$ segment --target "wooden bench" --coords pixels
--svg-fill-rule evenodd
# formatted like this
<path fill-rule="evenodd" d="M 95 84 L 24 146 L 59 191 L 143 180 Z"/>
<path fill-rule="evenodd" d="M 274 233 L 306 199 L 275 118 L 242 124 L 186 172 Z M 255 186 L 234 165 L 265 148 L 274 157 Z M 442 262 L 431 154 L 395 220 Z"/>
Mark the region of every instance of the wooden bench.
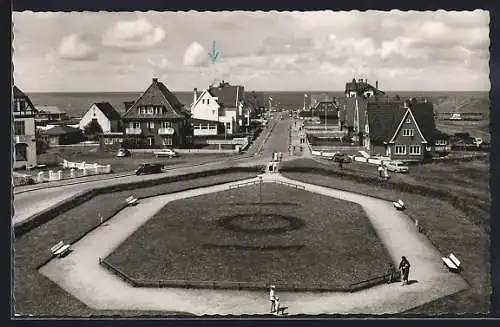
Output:
<path fill-rule="evenodd" d="M 70 251 L 71 246 L 68 244 L 65 245 L 63 241 L 60 241 L 55 245 L 50 248 L 50 252 L 51 251 L 53 255 L 60 257 L 64 256 L 66 254 Z"/>
<path fill-rule="evenodd" d="M 405 203 L 400 199 L 398 201 L 394 202 L 393 201 L 393 206 L 398 210 L 399 210 L 403 211 L 402 210 L 406 209 Z"/>
<path fill-rule="evenodd" d="M 456 266 L 450 258 L 446 257 L 442 257 L 442 259 L 445 265 L 449 270 L 449 271 L 453 272 L 457 272 L 459 269 L 460 268 Z"/>
<path fill-rule="evenodd" d="M 126 201 L 128 205 L 133 205 L 137 204 L 138 199 L 132 195 L 128 197 L 127 197 Z"/>
<path fill-rule="evenodd" d="M 284 315 L 282 316 L 289 314 L 285 311 L 289 308 L 286 306 L 279 306 L 276 311 L 276 314 L 279 315 Z"/>

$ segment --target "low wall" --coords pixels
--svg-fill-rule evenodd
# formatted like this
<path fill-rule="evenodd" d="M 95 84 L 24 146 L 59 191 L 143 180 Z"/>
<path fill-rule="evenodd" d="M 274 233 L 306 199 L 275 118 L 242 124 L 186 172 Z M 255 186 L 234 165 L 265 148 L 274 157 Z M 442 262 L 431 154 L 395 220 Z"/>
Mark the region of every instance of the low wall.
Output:
<path fill-rule="evenodd" d="M 47 222 L 54 218 L 63 212 L 75 207 L 97 195 L 114 192 L 124 191 L 147 187 L 161 184 L 187 180 L 216 175 L 237 172 L 258 172 L 258 167 L 232 167 L 228 168 L 217 169 L 182 175 L 172 176 L 151 180 L 141 181 L 107 186 L 83 192 L 30 217 L 14 226 L 14 235 L 18 237 Z"/>
<path fill-rule="evenodd" d="M 134 287 L 151 288 L 163 288 L 168 287 L 189 288 L 212 289 L 252 290 L 257 291 L 268 290 L 271 283 L 261 282 L 239 282 L 217 281 L 176 280 L 146 280 L 133 278 L 117 267 L 110 263 L 106 259 L 98 258 L 100 264 L 128 284 Z M 351 284 L 344 287 L 332 286 L 325 283 L 320 283 L 304 285 L 277 283 L 273 283 L 279 291 L 302 292 L 307 292 L 311 291 L 316 292 L 353 292 L 388 282 L 390 274 L 385 275 Z M 393 282 L 398 281 L 398 277 L 394 273 Z"/>
<path fill-rule="evenodd" d="M 233 154 L 238 153 L 240 152 L 236 149 L 204 149 L 176 149 L 175 151 L 181 154 L 190 154 L 194 153 L 211 154 L 216 154 L 220 153 Z"/>

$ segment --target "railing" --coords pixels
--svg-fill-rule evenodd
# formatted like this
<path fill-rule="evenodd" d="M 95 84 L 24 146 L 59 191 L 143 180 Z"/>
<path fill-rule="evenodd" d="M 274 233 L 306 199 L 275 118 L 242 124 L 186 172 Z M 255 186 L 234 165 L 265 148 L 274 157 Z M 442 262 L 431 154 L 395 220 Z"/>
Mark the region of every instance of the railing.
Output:
<path fill-rule="evenodd" d="M 158 130 L 158 134 L 161 135 L 173 135 L 175 130 L 173 128 L 169 127 L 170 128 L 159 128 Z"/>
<path fill-rule="evenodd" d="M 126 128 L 126 134 L 131 135 L 140 135 L 142 133 L 142 129 L 140 128 Z"/>
<path fill-rule="evenodd" d="M 278 180 L 269 180 L 269 182 L 273 182 L 279 184 L 291 187 L 298 189 L 300 189 L 305 190 L 305 186 L 297 184 L 287 182 Z"/>
<path fill-rule="evenodd" d="M 105 259 L 99 258 L 99 263 L 111 272 L 115 274 L 124 281 L 134 287 L 160 288 L 167 287 L 198 288 L 211 289 L 266 290 L 269 288 L 271 283 L 262 282 L 242 282 L 220 281 L 179 280 L 149 280 L 137 279 L 129 276 L 119 268 L 110 263 Z M 344 286 L 333 285 L 326 283 L 309 283 L 305 284 L 287 283 L 272 283 L 281 291 L 293 291 L 297 292 L 304 291 L 321 291 L 344 292 L 353 292 L 380 284 L 385 283 L 389 280 L 390 274 L 385 275 Z M 398 281 L 397 275 L 394 275 L 393 281 Z"/>
<path fill-rule="evenodd" d="M 260 181 L 256 180 L 257 181 L 250 181 L 242 183 L 234 184 L 235 185 L 230 185 L 229 188 L 230 190 L 233 189 L 245 186 L 254 185 L 260 184 Z"/>

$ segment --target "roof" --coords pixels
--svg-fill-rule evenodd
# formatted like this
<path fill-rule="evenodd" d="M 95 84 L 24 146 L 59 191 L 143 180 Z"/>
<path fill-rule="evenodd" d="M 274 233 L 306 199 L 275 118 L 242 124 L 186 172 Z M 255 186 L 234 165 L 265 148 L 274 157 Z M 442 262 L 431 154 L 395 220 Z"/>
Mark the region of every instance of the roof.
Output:
<path fill-rule="evenodd" d="M 36 106 L 36 110 L 37 109 L 39 113 L 43 113 L 58 114 L 63 114 L 67 113 L 65 112 L 58 107 L 56 106 L 42 105 L 38 105 L 40 106 Z"/>
<path fill-rule="evenodd" d="M 77 133 L 81 133 L 81 131 L 79 128 L 75 128 L 65 125 L 58 125 L 42 132 L 46 135 L 55 136 L 70 134 Z"/>
<path fill-rule="evenodd" d="M 226 107 L 237 107 L 237 102 L 243 101 L 244 95 L 244 86 L 235 86 L 223 81 L 217 86 L 211 86 L 208 90 L 211 95 L 218 98 L 218 103 L 223 105 Z"/>
<path fill-rule="evenodd" d="M 29 97 L 16 86 L 14 84 L 13 89 L 13 95 L 14 99 L 22 99 L 26 100 L 26 101 L 30 107 L 34 112 L 37 112 L 37 110 L 34 106 Z"/>
<path fill-rule="evenodd" d="M 97 107 L 98 107 L 109 120 L 120 120 L 121 118 L 120 114 L 116 111 L 114 107 L 108 102 L 99 102 L 93 104 Z"/>
<path fill-rule="evenodd" d="M 151 85 L 148 88 L 135 102 L 127 111 L 123 116 L 123 118 L 143 118 L 143 116 L 137 113 L 137 108 L 141 106 L 146 106 L 150 105 L 157 106 L 163 106 L 167 111 L 163 114 L 157 114 L 152 117 L 157 118 L 163 118 L 168 119 L 185 118 L 189 117 L 189 112 L 184 107 L 184 106 L 172 92 L 161 82 L 154 78 Z"/>
<path fill-rule="evenodd" d="M 411 111 L 413 116 L 416 121 L 421 132 L 426 140 L 432 143 L 438 135 L 435 123 L 433 103 L 429 102 L 415 102 L 410 104 Z"/>
<path fill-rule="evenodd" d="M 366 79 L 364 80 L 361 79 L 357 81 L 354 78 L 351 82 L 347 82 L 345 88 L 345 93 L 347 93 L 353 91 L 358 92 L 356 93 L 360 95 L 365 92 L 371 90 L 377 95 L 385 94 L 384 92 L 379 90 L 375 87 L 368 83 Z"/>
<path fill-rule="evenodd" d="M 367 103 L 367 116 L 369 128 L 369 133 L 371 142 L 378 143 L 388 142 L 394 134 L 394 133 L 404 116 L 407 110 L 403 105 L 401 101 L 384 102 L 380 101 L 371 101 Z"/>
<path fill-rule="evenodd" d="M 354 127 L 354 122 L 356 115 L 356 100 L 358 103 L 359 127 L 359 130 L 363 130 L 365 125 L 366 115 L 365 115 L 367 108 L 368 100 L 362 97 L 358 98 L 347 98 L 346 100 L 345 109 L 340 118 L 345 122 L 344 125 L 348 127 Z"/>
<path fill-rule="evenodd" d="M 321 101 L 317 103 L 314 109 L 315 110 L 326 111 L 324 110 L 331 111 L 335 111 L 337 110 L 337 106 L 335 101 Z"/>

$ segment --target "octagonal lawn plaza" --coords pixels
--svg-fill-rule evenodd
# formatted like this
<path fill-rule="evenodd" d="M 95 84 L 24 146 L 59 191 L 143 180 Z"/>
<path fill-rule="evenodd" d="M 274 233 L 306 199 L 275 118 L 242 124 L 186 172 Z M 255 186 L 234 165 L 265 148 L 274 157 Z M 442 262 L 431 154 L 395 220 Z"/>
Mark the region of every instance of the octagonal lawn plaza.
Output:
<path fill-rule="evenodd" d="M 391 260 L 360 205 L 326 196 L 272 183 L 265 183 L 261 186 L 255 185 L 170 202 L 115 250 L 106 260 L 133 278 L 150 281 L 164 280 L 220 281 L 263 283 L 293 284 L 297 287 L 312 288 L 321 284 L 330 288 L 343 288 L 353 283 L 384 275 Z M 262 207 L 260 203 L 259 187 L 262 187 Z"/>

